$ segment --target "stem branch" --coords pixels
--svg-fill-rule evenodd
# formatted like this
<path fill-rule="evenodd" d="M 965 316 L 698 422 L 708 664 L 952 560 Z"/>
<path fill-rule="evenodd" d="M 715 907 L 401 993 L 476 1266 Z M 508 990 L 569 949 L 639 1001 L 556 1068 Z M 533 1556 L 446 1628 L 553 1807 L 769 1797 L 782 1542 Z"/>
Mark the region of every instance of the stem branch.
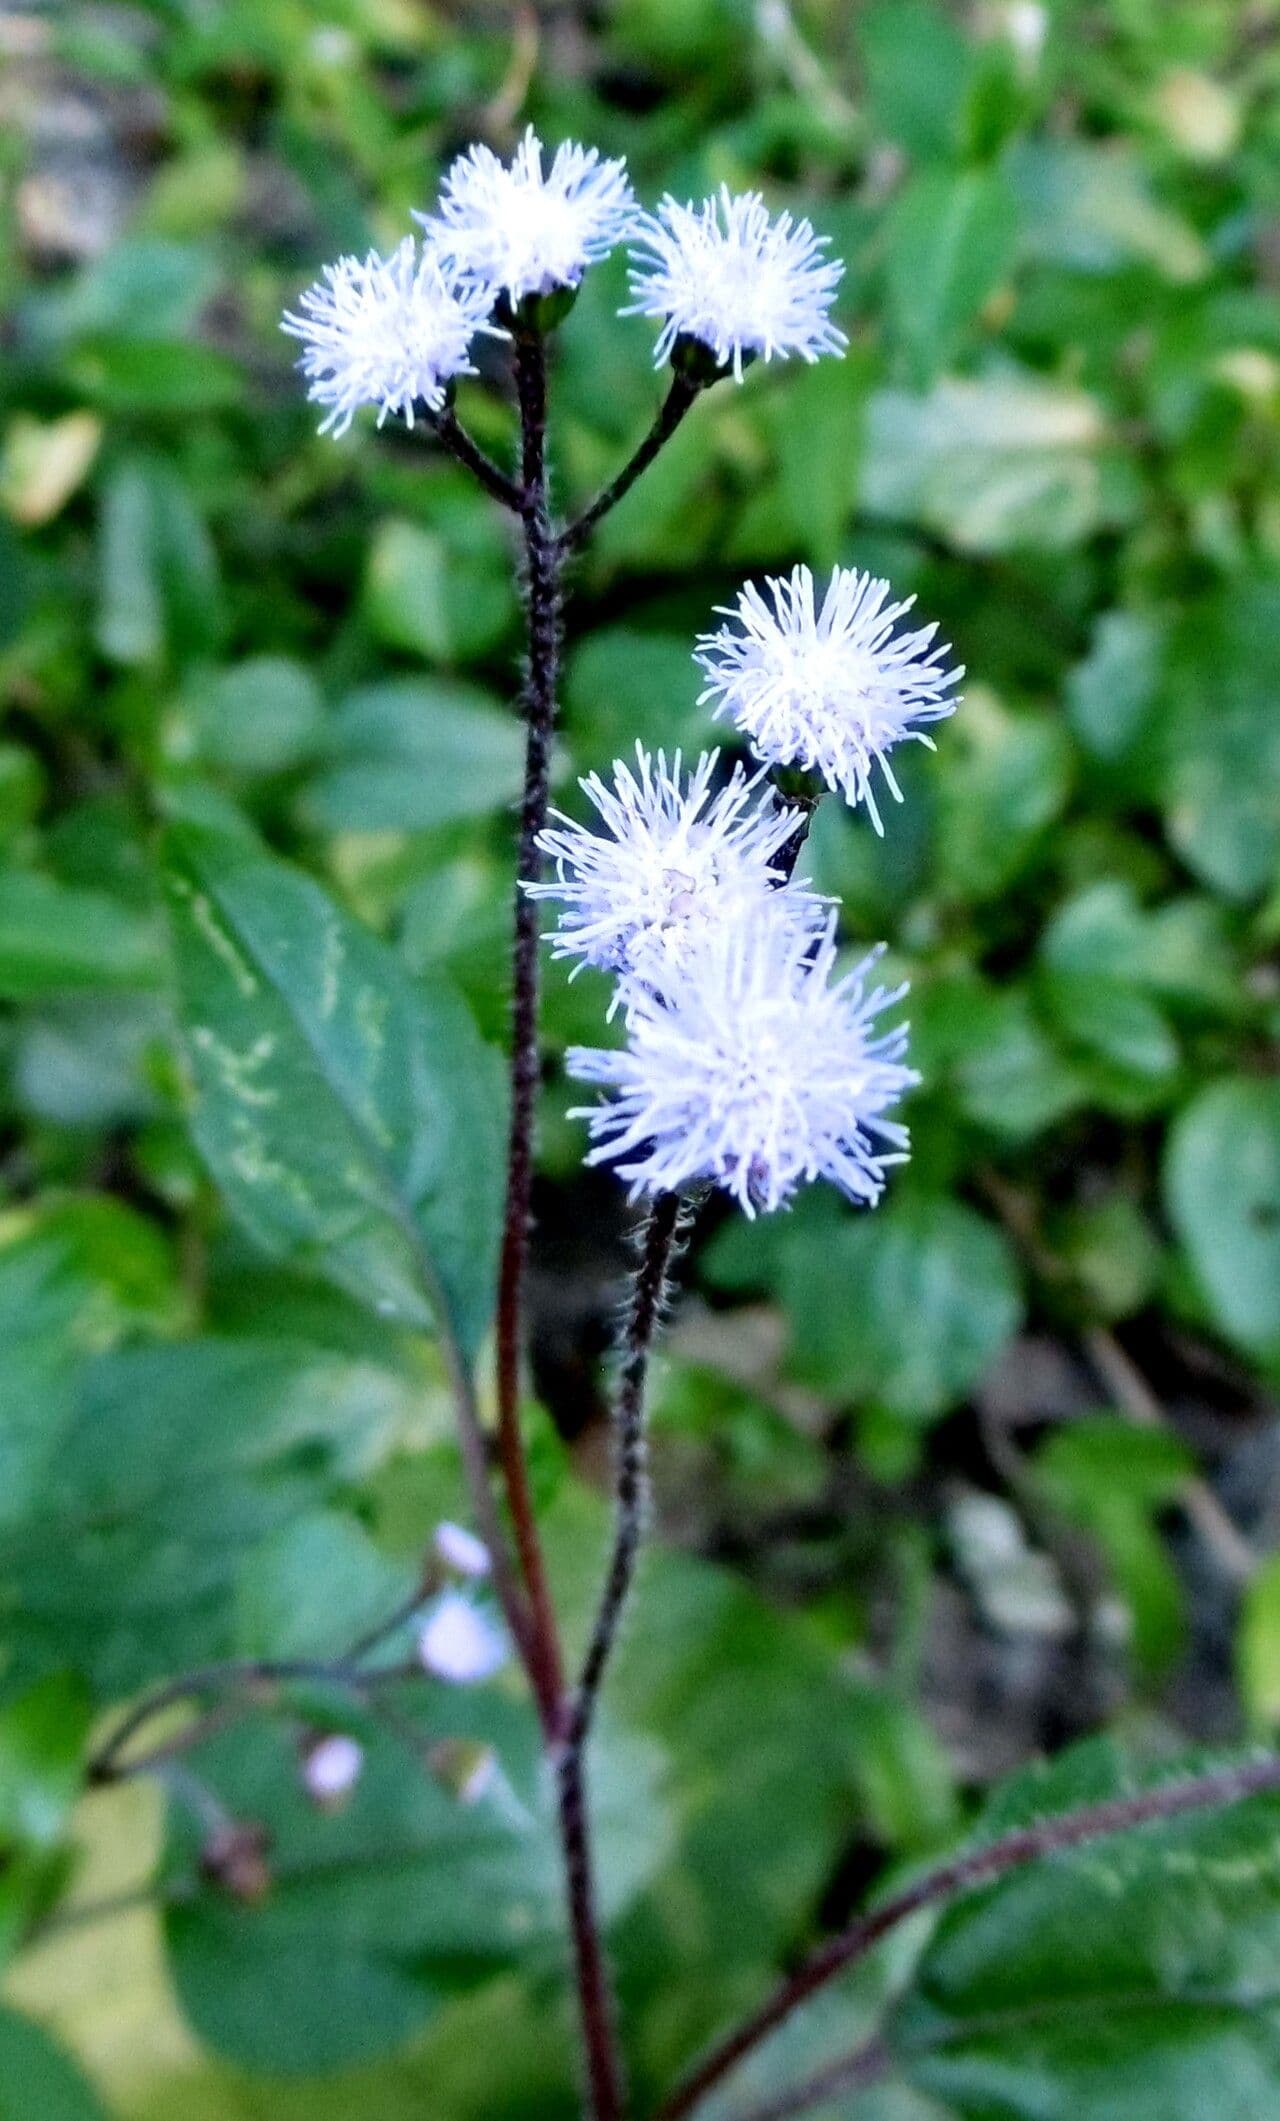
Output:
<path fill-rule="evenodd" d="M 521 489 L 479 446 L 461 425 L 451 405 L 427 416 L 428 424 L 443 448 L 474 475 L 484 489 L 505 508 L 517 514 L 522 504 Z"/>
<path fill-rule="evenodd" d="M 623 1339 L 623 1364 L 619 1375 L 613 1413 L 615 1468 L 615 1533 L 609 1566 L 576 1691 L 567 1745 L 581 1749 L 586 1745 L 622 1612 L 631 1586 L 642 1536 L 647 1502 L 647 1444 L 644 1403 L 649 1358 L 664 1299 L 667 1274 L 675 1244 L 682 1206 L 679 1194 L 668 1192 L 656 1197 L 641 1236 L 641 1254 Z"/>
<path fill-rule="evenodd" d="M 1259 1794 L 1280 1790 L 1280 1755 L 1271 1754 L 1196 1778 L 1180 1780 L 1127 1797 L 1112 1799 L 1019 1829 L 946 1862 L 867 1913 L 825 1944 L 780 1985 L 760 2009 L 714 2048 L 660 2109 L 657 2121 L 683 2121 L 712 2089 L 793 2012 L 839 1974 L 865 1956 L 894 1928 L 921 1910 L 991 1882 L 1022 1866 L 1069 1851 L 1093 1840 L 1192 1812 L 1229 1806 Z"/>
<path fill-rule="evenodd" d="M 598 524 L 626 495 L 678 427 L 705 386 L 679 371 L 673 375 L 667 395 L 650 428 L 624 467 L 577 519 L 560 532 L 559 551 L 564 555 L 578 548 Z"/>

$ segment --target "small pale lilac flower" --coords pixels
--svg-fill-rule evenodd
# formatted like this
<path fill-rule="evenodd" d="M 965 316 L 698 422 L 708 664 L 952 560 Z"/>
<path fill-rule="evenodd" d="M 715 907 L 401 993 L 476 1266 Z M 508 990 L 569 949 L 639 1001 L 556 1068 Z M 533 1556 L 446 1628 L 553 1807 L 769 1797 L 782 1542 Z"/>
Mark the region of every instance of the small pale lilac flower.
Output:
<path fill-rule="evenodd" d="M 934 644 L 936 625 L 894 634 L 915 599 L 889 603 L 890 584 L 854 570 L 835 569 L 820 608 L 816 606 L 814 578 L 808 567 L 797 567 L 789 578 L 768 578 L 765 591 L 747 584 L 734 607 L 720 609 L 730 623 L 699 639 L 695 655 L 708 681 L 700 703 L 713 702 L 716 717 L 729 716 L 765 762 L 812 770 L 851 804 L 864 803 L 877 833 L 883 829 L 872 786 L 872 769 L 878 767 L 895 799 L 902 800 L 887 754 L 904 738 L 934 746 L 922 726 L 952 714 L 963 667 L 948 665 L 949 647 Z"/>
<path fill-rule="evenodd" d="M 508 1660 L 506 1636 L 489 1616 L 460 1591 L 448 1590 L 440 1596 L 421 1628 L 418 1639 L 418 1657 L 424 1669 L 435 1677 L 459 1684 L 476 1684 L 491 1678 Z"/>
<path fill-rule="evenodd" d="M 491 1571 L 491 1558 L 487 1546 L 469 1530 L 450 1521 L 443 1521 L 437 1526 L 434 1539 L 436 1553 L 442 1563 L 455 1575 L 469 1579 L 485 1578 Z"/>
<path fill-rule="evenodd" d="M 324 269 L 321 279 L 301 295 L 298 313 L 286 312 L 281 328 L 304 347 L 298 365 L 308 380 L 308 397 L 328 411 L 319 431 L 340 436 L 348 430 L 356 411 L 366 405 L 378 407 L 378 426 L 391 414 L 400 414 L 411 428 L 417 404 L 439 411 L 452 378 L 476 372 L 468 356 L 473 338 L 481 330 L 500 336 L 486 321 L 492 305 L 487 288 L 447 276 L 436 255 L 407 236 L 387 259 L 371 250 L 364 259 L 346 255 Z"/>
<path fill-rule="evenodd" d="M 661 995 L 639 986 L 628 995 L 627 1044 L 621 1051 L 572 1049 L 566 1059 L 570 1074 L 614 1093 L 605 1102 L 574 1115 L 588 1118 L 594 1143 L 587 1163 L 613 1163 L 633 1197 L 710 1181 L 729 1192 L 749 1216 L 784 1205 L 801 1183 L 826 1177 L 855 1202 L 874 1205 L 884 1187 L 886 1166 L 905 1160 L 909 1135 L 889 1114 L 918 1078 L 904 1063 L 906 1026 L 877 1033 L 874 1020 L 900 1000 L 906 989 L 867 991 L 867 976 L 880 952 L 833 981 L 835 915 L 818 941 L 764 910 L 710 932 Z"/>
<path fill-rule="evenodd" d="M 363 1748 L 355 1738 L 346 1733 L 331 1733 L 315 1739 L 307 1748 L 303 1757 L 302 1774 L 305 1789 L 315 1804 L 323 1808 L 337 1807 L 352 1793 L 363 1770 L 364 1758 Z"/>
<path fill-rule="evenodd" d="M 444 179 L 436 215 L 416 215 L 439 253 L 459 271 L 485 281 L 492 293 L 502 291 L 513 306 L 526 296 L 578 285 L 588 265 L 606 256 L 630 228 L 636 208 L 623 161 L 602 159 L 597 150 L 562 142 L 544 174 L 542 144 L 531 126 L 507 166 L 485 145 L 475 144 L 453 162 Z"/>
<path fill-rule="evenodd" d="M 637 742 L 635 768 L 616 760 L 611 785 L 594 773 L 580 783 L 605 829 L 599 832 L 555 812 L 558 823 L 539 834 L 539 849 L 555 864 L 555 880 L 526 886 L 531 896 L 559 901 L 562 908 L 553 953 L 592 965 L 660 986 L 709 930 L 731 919 L 751 917 L 752 908 L 765 898 L 776 900 L 779 913 L 809 936 L 821 927 L 826 905 L 800 884 L 782 884 L 777 859 L 798 828 L 798 815 L 739 765 L 717 791 L 714 787 L 719 753 L 704 753 L 686 776 L 679 751 L 669 765 L 662 751 L 654 757 Z"/>
<path fill-rule="evenodd" d="M 622 314 L 639 314 L 662 321 L 654 365 L 667 361 L 678 338 L 698 340 L 741 382 L 745 361 L 758 355 L 767 361 L 796 354 L 811 364 L 824 354 L 842 354 L 848 340 L 828 317 L 844 265 L 823 255 L 827 239 L 816 235 L 809 221 L 784 212 L 772 219 L 759 193 L 733 195 L 725 188 L 696 208 L 668 196 L 637 224 L 630 274 L 632 302 Z"/>

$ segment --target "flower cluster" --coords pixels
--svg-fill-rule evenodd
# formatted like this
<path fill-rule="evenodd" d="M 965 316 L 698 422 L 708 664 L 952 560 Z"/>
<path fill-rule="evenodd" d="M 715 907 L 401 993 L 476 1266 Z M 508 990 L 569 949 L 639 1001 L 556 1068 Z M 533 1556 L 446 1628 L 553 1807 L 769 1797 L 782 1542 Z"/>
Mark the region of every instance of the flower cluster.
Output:
<path fill-rule="evenodd" d="M 377 408 L 379 424 L 394 412 L 412 426 L 416 407 L 439 413 L 456 378 L 475 373 L 470 351 L 478 333 L 499 337 L 526 302 L 577 289 L 587 268 L 630 240 L 632 301 L 627 311 L 658 320 L 657 362 L 683 347 L 698 347 L 710 373 L 731 373 L 740 381 L 747 362 L 795 354 L 809 362 L 847 343 L 828 315 L 842 271 L 807 222 L 783 213 L 772 219 L 760 194 L 721 194 L 696 207 L 665 198 L 654 215 L 641 214 L 622 161 L 565 141 L 547 162 L 542 142 L 530 126 L 507 164 L 484 145 L 473 145 L 447 169 L 434 211 L 414 213 L 422 237 L 405 237 L 390 255 L 345 256 L 326 268 L 281 326 L 303 346 L 299 362 L 311 399 L 325 411 L 321 432 L 343 435 L 360 406 Z"/>
<path fill-rule="evenodd" d="M 868 982 L 878 951 L 842 975 L 836 964 L 836 912 L 793 873 L 815 792 L 796 806 L 768 778 L 770 769 L 799 769 L 867 811 L 881 829 L 869 775 L 874 763 L 898 795 L 887 754 L 902 739 L 930 740 L 919 726 L 952 711 L 959 676 L 934 643 L 935 628 L 896 632 L 908 604 L 889 602 L 887 584 L 838 568 L 819 606 L 811 573 L 800 567 L 789 580 L 747 587 L 729 618 L 739 621 L 699 641 L 695 655 L 709 682 L 705 695 L 750 739 L 760 765 L 718 776 L 719 754 L 705 753 L 690 772 L 637 746 L 635 768 L 617 761 L 611 785 L 595 774 L 580 784 L 597 817 L 591 826 L 559 817 L 539 838 L 554 875 L 525 888 L 560 905 L 554 953 L 615 975 L 611 1015 L 622 1012 L 627 1037 L 619 1049 L 574 1048 L 566 1059 L 571 1075 L 606 1092 L 601 1103 L 583 1110 L 593 1140 L 588 1162 L 613 1164 L 635 1196 L 715 1183 L 750 1215 L 782 1206 L 802 1183 L 825 1177 L 859 1205 L 877 1201 L 889 1166 L 905 1158 L 909 1139 L 894 1110 L 917 1079 L 907 1064 L 905 1026 L 880 1022 L 905 993 Z"/>
<path fill-rule="evenodd" d="M 551 876 L 526 882 L 531 897 L 557 902 L 556 955 L 612 974 L 626 1041 L 621 1050 L 574 1049 L 569 1070 L 607 1095 L 589 1114 L 592 1162 L 612 1162 L 637 1194 L 719 1184 L 750 1214 L 783 1205 L 801 1183 L 825 1176 L 858 1203 L 874 1203 L 908 1140 L 894 1110 L 913 1082 L 902 1027 L 878 1024 L 903 993 L 867 984 L 872 957 L 842 976 L 836 968 L 836 912 L 794 872 L 816 795 L 835 790 L 882 831 L 878 784 L 902 800 L 890 755 L 901 741 L 932 744 L 928 726 L 953 712 L 961 674 L 931 627 L 902 627 L 911 601 L 893 601 L 887 582 L 837 567 L 821 598 L 804 567 L 747 587 L 695 647 L 705 704 L 752 748 L 754 767 L 646 752 L 580 784 L 594 817 L 588 825 L 554 812 L 537 841 Z M 406 419 L 442 413 L 481 333 L 526 335 L 563 315 L 590 264 L 629 244 L 631 313 L 657 322 L 656 361 L 670 359 L 683 383 L 667 402 L 686 406 L 705 383 L 743 375 L 751 362 L 842 354 L 847 340 L 830 315 L 843 271 L 809 222 L 727 189 L 697 205 L 666 196 L 652 214 L 639 211 L 623 161 L 566 141 L 549 157 L 531 127 L 508 162 L 475 144 L 446 170 L 437 202 L 390 257 L 342 258 L 284 319 L 327 432 L 344 433 L 363 404 Z M 425 1621 L 418 1652 L 426 1669 L 455 1680 L 487 1675 L 504 1649 L 467 1587 L 466 1536 L 446 1528 L 442 1556 L 460 1579 Z M 617 499 L 653 452 L 643 445 L 610 492 Z M 785 792 L 796 774 L 806 782 L 799 801 Z"/>

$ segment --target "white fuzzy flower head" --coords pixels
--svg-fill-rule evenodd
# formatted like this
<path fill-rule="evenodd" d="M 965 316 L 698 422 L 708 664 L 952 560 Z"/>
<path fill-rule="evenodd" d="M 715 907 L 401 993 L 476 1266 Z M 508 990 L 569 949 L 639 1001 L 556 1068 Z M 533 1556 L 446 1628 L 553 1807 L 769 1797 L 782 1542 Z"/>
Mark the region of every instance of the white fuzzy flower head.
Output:
<path fill-rule="evenodd" d="M 726 188 L 697 208 L 668 197 L 638 224 L 630 277 L 633 300 L 623 314 L 639 314 L 662 320 L 654 365 L 668 359 L 678 339 L 693 339 L 710 349 L 718 365 L 741 381 L 745 361 L 758 355 L 768 361 L 796 354 L 811 364 L 824 354 L 843 354 L 847 339 L 828 315 L 844 267 L 823 255 L 826 239 L 817 236 L 809 222 L 785 212 L 772 219 L 759 193 L 734 195 Z"/>
<path fill-rule="evenodd" d="M 713 931 L 663 995 L 638 988 L 628 1002 L 628 1042 L 623 1050 L 572 1049 L 566 1063 L 575 1078 L 605 1086 L 614 1095 L 586 1112 L 594 1142 L 588 1163 L 613 1163 L 635 1197 L 709 1181 L 727 1190 L 749 1216 L 783 1206 L 801 1183 L 826 1177 L 855 1202 L 873 1205 L 883 1189 L 885 1166 L 904 1160 L 909 1136 L 889 1114 L 918 1078 L 904 1063 L 905 1026 L 877 1033 L 874 1020 L 906 991 L 867 990 L 866 978 L 878 952 L 851 973 L 834 981 L 834 916 L 817 943 L 766 913 Z"/>
<path fill-rule="evenodd" d="M 492 300 L 486 287 L 447 276 L 438 258 L 407 236 L 388 259 L 371 250 L 363 260 L 349 255 L 324 268 L 322 278 L 301 296 L 298 313 L 286 312 L 281 328 L 303 344 L 298 365 L 308 380 L 308 397 L 328 411 L 319 432 L 344 435 L 361 406 L 377 406 L 379 427 L 390 413 L 400 414 L 412 428 L 416 404 L 439 411 L 452 378 L 475 372 L 468 353 L 477 330 L 486 330 Z"/>
<path fill-rule="evenodd" d="M 473 145 L 451 165 L 443 182 L 436 216 L 417 215 L 440 254 L 461 271 L 485 281 L 494 292 L 501 290 L 513 306 L 526 296 L 578 285 L 587 266 L 607 255 L 631 226 L 636 208 L 623 161 L 602 159 L 597 150 L 562 142 L 544 174 L 542 144 L 530 126 L 508 166 L 484 145 Z"/>
<path fill-rule="evenodd" d="M 878 767 L 895 799 L 902 800 L 887 754 L 904 738 L 934 746 L 923 726 L 952 714 L 958 701 L 951 695 L 964 674 L 962 666 L 947 666 L 948 647 L 935 644 L 936 626 L 894 633 L 915 599 L 891 603 L 888 583 L 857 571 L 836 568 L 819 609 L 811 570 L 798 566 L 789 578 L 768 578 L 765 592 L 749 583 L 735 606 L 721 612 L 731 622 L 698 640 L 696 657 L 708 681 L 700 703 L 713 702 L 716 717 L 729 716 L 765 762 L 811 770 L 851 804 L 864 803 L 877 833 L 883 828 L 872 785 L 872 770 Z"/>
<path fill-rule="evenodd" d="M 461 1591 L 449 1589 L 440 1596 L 418 1634 L 418 1658 L 427 1673 L 455 1684 L 477 1684 L 490 1678 L 507 1662 L 508 1650 L 505 1635 L 492 1619 Z"/>
<path fill-rule="evenodd" d="M 739 765 L 717 791 L 714 785 L 719 753 L 704 753 L 686 776 L 679 751 L 669 765 L 662 751 L 654 758 L 637 742 L 636 769 L 616 760 L 611 786 L 594 773 L 580 783 L 605 828 L 602 833 L 555 813 L 560 823 L 540 833 L 538 847 L 555 864 L 556 880 L 527 886 L 530 895 L 562 903 L 553 953 L 589 964 L 659 986 L 711 929 L 732 919 L 748 918 L 761 900 L 776 900 L 779 915 L 810 936 L 822 925 L 825 904 L 796 882 L 784 884 L 776 861 L 797 830 L 799 818 Z"/>

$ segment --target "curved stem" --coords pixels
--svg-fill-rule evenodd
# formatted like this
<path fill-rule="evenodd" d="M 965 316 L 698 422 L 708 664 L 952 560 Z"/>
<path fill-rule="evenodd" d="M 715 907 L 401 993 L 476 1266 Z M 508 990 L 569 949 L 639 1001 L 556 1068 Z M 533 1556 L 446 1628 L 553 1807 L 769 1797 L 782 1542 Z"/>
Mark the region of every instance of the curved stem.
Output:
<path fill-rule="evenodd" d="M 633 1576 L 643 1528 L 647 1491 L 644 1398 L 649 1356 L 661 1311 L 682 1204 L 677 1194 L 659 1195 L 647 1219 L 623 1343 L 623 1361 L 614 1402 L 615 1536 L 608 1571 L 572 1705 L 557 1773 L 571 1925 L 579 1967 L 579 1993 L 593 2113 L 602 2121 L 612 2121 L 623 2109 L 612 2008 L 596 1917 L 585 1789 L 585 1753 L 602 1683 Z"/>
<path fill-rule="evenodd" d="M 362 1670 L 347 1657 L 328 1661 L 317 1659 L 243 1659 L 201 1667 L 162 1685 L 127 1712 L 115 1729 L 88 1762 L 87 1780 L 98 1785 L 126 1777 L 134 1771 L 135 1763 L 121 1761 L 120 1757 L 132 1739 L 147 1725 L 169 1709 L 205 1696 L 239 1688 L 248 1693 L 260 1688 L 293 1683 L 331 1685 L 361 1693 L 384 1682 L 403 1679 L 412 1668 L 397 1667 L 385 1672 Z M 149 1769 L 157 1756 L 150 1755 L 136 1766 Z"/>
<path fill-rule="evenodd" d="M 609 1566 L 576 1691 L 568 1744 L 581 1749 L 587 1741 L 624 1606 L 631 1586 L 643 1531 L 648 1492 L 645 1393 L 650 1352 L 663 1307 L 667 1276 L 677 1236 L 682 1202 L 676 1193 L 658 1195 L 643 1229 L 640 1260 L 623 1338 L 623 1363 L 618 1380 L 613 1416 L 615 1468 L 615 1533 Z"/>
<path fill-rule="evenodd" d="M 661 2107 L 655 2121 L 683 2121 L 712 2089 L 791 2014 L 840 1973 L 864 1957 L 894 1928 L 921 1910 L 995 1880 L 1016 1869 L 1102 1838 L 1194 1811 L 1225 1807 L 1259 1794 L 1280 1790 L 1280 1756 L 1269 1755 L 1223 1770 L 1093 1805 L 1017 1830 L 944 1863 L 864 1915 L 824 1945 L 779 1986 L 761 2008 L 715 2048 Z"/>
<path fill-rule="evenodd" d="M 551 747 L 555 721 L 561 599 L 558 554 L 549 516 L 546 461 L 546 357 L 542 334 L 517 322 L 514 331 L 516 377 L 521 419 L 522 520 L 525 546 L 528 665 L 525 695 L 526 753 L 515 880 L 511 1086 L 506 1195 L 500 1264 L 496 1332 L 497 1354 L 498 1449 L 531 1616 L 532 1677 L 545 1729 L 555 1730 L 563 1687 L 557 1628 L 538 1537 L 519 1423 L 520 1379 L 533 1168 L 535 1107 L 540 1077 L 538 911 L 525 886 L 541 874 L 537 841 L 547 814 Z"/>
<path fill-rule="evenodd" d="M 597 525 L 629 491 L 677 428 L 705 386 L 678 370 L 673 376 L 667 395 L 650 428 L 624 467 L 577 519 L 563 530 L 559 539 L 559 550 L 567 554 L 581 545 Z"/>
<path fill-rule="evenodd" d="M 485 490 L 503 506 L 513 512 L 519 512 L 522 502 L 521 487 L 492 461 L 460 424 L 452 407 L 447 405 L 437 413 L 427 413 L 427 423 L 444 449 L 473 474 Z"/>

